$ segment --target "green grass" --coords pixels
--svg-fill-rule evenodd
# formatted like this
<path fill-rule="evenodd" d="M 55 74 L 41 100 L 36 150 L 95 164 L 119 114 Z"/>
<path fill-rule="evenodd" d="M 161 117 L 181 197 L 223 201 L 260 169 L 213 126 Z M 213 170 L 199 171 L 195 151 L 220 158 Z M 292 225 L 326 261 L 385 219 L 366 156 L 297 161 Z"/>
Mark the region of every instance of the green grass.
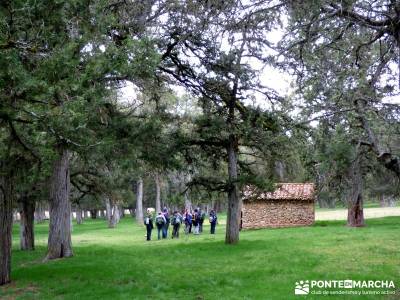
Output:
<path fill-rule="evenodd" d="M 369 220 L 366 228 L 347 228 L 342 221 L 328 222 L 318 222 L 312 227 L 242 231 L 239 244 L 234 246 L 224 244 L 224 226 L 219 225 L 216 236 L 208 235 L 209 226 L 201 236 L 181 236 L 180 240 L 144 241 L 145 229 L 136 225 L 131 218 L 127 217 L 114 229 L 108 229 L 104 220 L 90 220 L 79 226 L 74 225 L 73 237 L 74 257 L 42 263 L 45 254 L 47 238 L 47 223 L 36 226 L 36 250 L 31 253 L 18 250 L 18 227 L 14 228 L 12 275 L 13 283 L 0 289 L 0 299 L 193 299 L 321 299 L 314 295 L 304 296 L 294 296 L 294 286 L 296 281 L 308 279 L 329 280 L 342 279 L 365 280 L 394 280 L 397 288 L 400 286 L 400 217 L 394 217 Z M 338 297 L 329 295 L 329 299 L 349 299 L 356 296 Z M 357 299 L 377 299 L 377 296 L 362 296 Z M 398 299 L 392 297 L 378 296 L 379 299 Z"/>

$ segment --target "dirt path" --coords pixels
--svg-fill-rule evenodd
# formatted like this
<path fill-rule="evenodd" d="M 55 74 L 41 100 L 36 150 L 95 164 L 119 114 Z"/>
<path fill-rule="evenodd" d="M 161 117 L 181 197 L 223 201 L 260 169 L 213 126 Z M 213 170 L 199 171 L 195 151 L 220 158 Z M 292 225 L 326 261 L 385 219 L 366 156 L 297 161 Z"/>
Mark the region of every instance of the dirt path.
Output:
<path fill-rule="evenodd" d="M 400 216 L 400 207 L 385 207 L 381 208 L 364 208 L 364 216 L 366 219 L 383 217 L 388 216 Z M 347 209 L 337 209 L 333 210 L 316 211 L 315 214 L 316 220 L 347 220 Z"/>

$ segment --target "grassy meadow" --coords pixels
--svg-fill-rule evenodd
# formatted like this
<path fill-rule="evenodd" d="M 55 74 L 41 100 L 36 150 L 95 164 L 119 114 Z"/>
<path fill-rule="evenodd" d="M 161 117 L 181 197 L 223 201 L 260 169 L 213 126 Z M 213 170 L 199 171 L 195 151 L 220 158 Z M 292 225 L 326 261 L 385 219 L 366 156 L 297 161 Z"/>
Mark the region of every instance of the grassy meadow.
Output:
<path fill-rule="evenodd" d="M 18 247 L 19 237 L 18 226 L 14 226 L 13 243 L 12 285 L 0 288 L 0 299 L 211 299 L 322 299 L 317 295 L 294 296 L 294 286 L 296 281 L 309 279 L 328 280 L 342 279 L 365 280 L 394 280 L 397 288 L 400 286 L 400 217 L 390 217 L 368 220 L 365 228 L 348 228 L 343 221 L 320 221 L 311 227 L 242 231 L 240 244 L 233 246 L 224 244 L 224 221 L 222 217 L 215 236 L 209 235 L 209 226 L 205 226 L 202 236 L 185 236 L 181 230 L 181 238 L 157 241 L 155 229 L 152 242 L 145 242 L 145 229 L 135 224 L 133 218 L 125 217 L 115 229 L 108 229 L 104 220 L 87 220 L 81 226 L 74 225 L 73 236 L 74 257 L 42 263 L 46 248 L 48 223 L 36 225 L 36 250 L 32 252 L 21 252 Z M 330 299 L 399 299 L 400 293 L 394 296 L 327 296 Z"/>

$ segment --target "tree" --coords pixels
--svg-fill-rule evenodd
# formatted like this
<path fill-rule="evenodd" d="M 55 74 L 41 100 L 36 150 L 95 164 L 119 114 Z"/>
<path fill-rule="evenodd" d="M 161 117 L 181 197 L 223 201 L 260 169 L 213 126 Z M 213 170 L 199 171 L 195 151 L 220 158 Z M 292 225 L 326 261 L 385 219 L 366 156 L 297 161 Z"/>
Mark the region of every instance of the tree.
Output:
<path fill-rule="evenodd" d="M 135 215 L 137 223 L 140 225 L 144 224 L 143 223 L 144 218 L 143 217 L 143 180 L 144 179 L 140 178 L 137 180 L 136 189 L 136 215 Z"/>
<path fill-rule="evenodd" d="M 346 128 L 347 136 L 346 144 L 353 145 L 351 153 L 364 152 L 363 148 L 368 147 L 376 157 L 354 155 L 350 170 L 345 168 L 342 170 L 345 177 L 352 182 L 353 192 L 347 195 L 349 208 L 348 226 L 362 226 L 364 222 L 362 214 L 363 182 L 365 178 L 364 166 L 373 166 L 376 159 L 384 166 L 398 175 L 398 155 L 390 149 L 385 141 L 377 136 L 375 129 L 378 119 L 388 115 L 388 109 L 393 117 L 398 115 L 396 105 L 387 105 L 383 98 L 396 94 L 397 87 L 393 80 L 393 73 L 389 66 L 394 60 L 392 49 L 397 46 L 389 28 L 383 29 L 379 23 L 384 19 L 393 17 L 397 14 L 392 3 L 360 1 L 347 2 L 342 4 L 319 1 L 300 6 L 295 3 L 289 5 L 289 24 L 285 37 L 281 43 L 281 50 L 287 58 L 281 62 L 282 67 L 296 75 L 299 95 L 298 101 L 303 107 L 303 115 L 310 120 L 331 120 L 334 125 L 341 125 Z M 371 19 L 374 14 L 382 19 Z M 364 161 L 363 166 L 359 161 Z"/>
<path fill-rule="evenodd" d="M 241 199 L 239 195 L 239 184 L 256 183 L 261 184 L 264 180 L 257 180 L 254 172 L 240 158 L 241 151 L 246 149 L 250 156 L 267 154 L 277 143 L 277 136 L 283 136 L 277 115 L 244 103 L 252 92 L 257 92 L 268 101 L 274 103 L 281 100 L 274 91 L 263 86 L 258 79 L 256 71 L 250 64 L 250 59 L 264 65 L 269 61 L 264 49 L 270 45 L 264 34 L 272 29 L 279 14 L 282 4 L 275 5 L 271 0 L 260 3 L 253 3 L 246 5 L 239 2 L 193 3 L 173 4 L 169 12 L 166 25 L 162 27 L 166 34 L 159 44 L 163 46 L 163 63 L 160 70 L 178 83 L 184 86 L 197 96 L 203 110 L 203 115 L 196 122 L 192 133 L 185 140 L 188 163 L 195 165 L 192 169 L 196 173 L 196 163 L 203 164 L 207 161 L 214 161 L 218 170 L 222 164 L 215 161 L 222 160 L 226 169 L 226 176 L 219 178 L 207 178 L 200 176 L 193 176 L 190 186 L 201 185 L 208 190 L 221 191 L 227 193 L 228 203 L 226 243 L 235 245 L 239 240 L 239 224 L 241 205 Z M 195 162 L 195 153 L 200 151 L 205 155 Z M 269 185 L 264 182 L 264 187 Z"/>
<path fill-rule="evenodd" d="M 358 146 L 357 149 L 356 156 L 352 164 L 351 169 L 351 176 L 350 174 L 351 182 L 351 193 L 349 199 L 349 205 L 347 221 L 348 226 L 355 227 L 359 227 L 364 226 L 363 201 L 363 177 L 361 173 L 361 169 L 360 156 Z"/>
<path fill-rule="evenodd" d="M 161 181 L 160 174 L 156 172 L 154 175 L 155 186 L 156 190 L 155 205 L 157 214 L 159 212 L 161 212 Z"/>
<path fill-rule="evenodd" d="M 26 161 L 27 167 L 24 171 L 18 184 L 16 189 L 17 193 L 17 200 L 20 212 L 20 250 L 34 250 L 35 246 L 34 233 L 34 217 L 36 204 L 41 197 L 45 196 L 46 189 L 43 184 L 47 172 L 45 164 L 34 160 L 32 161 Z"/>
<path fill-rule="evenodd" d="M 12 166 L 7 166 L 4 160 L 1 162 L 0 191 L 0 218 L 1 216 L 0 225 L 0 271 L 0 285 L 2 285 L 10 282 L 11 266 L 11 251 L 12 243 L 11 245 L 12 217 L 12 212 L 14 201 L 14 192 L 13 190 L 14 186 L 12 180 L 14 175 L 10 169 L 8 169 Z M 7 155 L 6 158 L 10 159 L 14 157 Z"/>
<path fill-rule="evenodd" d="M 113 18 L 121 12 L 103 1 L 57 3 L 44 0 L 31 3 L 24 1 L 5 1 L 0 4 L 1 26 L 0 38 L 1 90 L 1 135 L 9 145 L 18 145 L 26 152 L 34 156 L 35 151 L 19 137 L 15 124 L 25 124 L 21 130 L 25 133 L 40 136 L 48 150 L 46 156 L 53 164 L 50 188 L 50 223 L 48 260 L 72 255 L 70 240 L 70 208 L 69 195 L 70 185 L 69 178 L 70 156 L 77 153 L 81 154 L 99 142 L 97 131 L 101 125 L 101 115 L 107 114 L 109 105 L 107 97 L 114 86 L 127 79 L 145 78 L 154 68 L 155 58 L 151 43 L 144 38 L 133 40 L 121 39 L 118 18 Z M 12 200 L 16 196 L 3 193 L 1 213 L 7 214 L 0 216 L 4 222 L 2 236 L 4 259 L 1 266 L 4 275 L 1 284 L 9 281 L 9 269 L 8 264 L 11 244 L 10 227 Z M 4 191 L 15 192 L 14 183 L 7 179 L 4 183 Z M 3 167 L 2 176 L 13 178 L 8 172 L 9 167 Z M 10 147 L 8 153 L 12 156 L 4 158 L 18 160 Z M 138 15 L 149 11 L 142 7 Z M 134 31 L 132 35 L 138 35 L 139 31 Z"/>
<path fill-rule="evenodd" d="M 3 179 L 1 184 L 2 188 L 1 199 L 0 213 L 7 217 L 2 218 L 0 243 L 1 249 L 0 257 L 1 261 L 0 278 L 0 284 L 5 284 L 10 282 L 11 264 L 11 242 L 12 218 L 10 219 L 9 215 L 10 215 L 9 211 L 12 211 L 10 195 L 12 194 L 11 188 L 10 184 Z"/>
<path fill-rule="evenodd" d="M 16 204 L 17 196 L 16 191 L 24 193 L 24 187 L 27 181 L 26 176 L 33 164 L 39 161 L 37 154 L 29 146 L 24 139 L 19 133 L 17 127 L 14 123 L 13 117 L 9 115 L 10 111 L 3 110 L 5 113 L 1 115 L 0 122 L 0 203 L 0 217 L 1 221 L 0 226 L 0 286 L 10 282 L 11 262 L 12 233 L 13 217 L 13 209 Z M 24 239 L 28 248 L 33 245 L 33 236 L 32 232 L 33 228 L 26 223 L 28 229 L 26 239 Z M 1 77 L 0 84 L 4 83 L 4 77 L 7 78 L 8 73 L 3 77 Z M 24 219 L 30 222 L 31 215 Z M 10 90 L 1 95 L 6 97 Z M 6 56 L 2 58 L 5 60 L 11 58 Z M 11 91 L 15 86 L 10 86 Z"/>

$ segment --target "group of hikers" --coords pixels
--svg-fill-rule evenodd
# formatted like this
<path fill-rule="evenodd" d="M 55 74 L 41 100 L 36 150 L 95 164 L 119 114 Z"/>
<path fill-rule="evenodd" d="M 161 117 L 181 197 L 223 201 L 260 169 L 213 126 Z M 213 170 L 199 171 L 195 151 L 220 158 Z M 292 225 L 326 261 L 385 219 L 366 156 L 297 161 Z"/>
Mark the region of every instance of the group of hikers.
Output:
<path fill-rule="evenodd" d="M 147 214 L 144 219 L 144 223 L 146 227 L 147 233 L 147 241 L 151 241 L 151 235 L 155 223 L 158 233 L 158 239 L 164 239 L 168 237 L 168 232 L 170 224 L 172 227 L 172 238 L 179 238 L 179 233 L 181 225 L 184 224 L 184 230 L 185 234 L 191 234 L 193 229 L 193 234 L 198 235 L 203 232 L 203 224 L 206 217 L 206 213 L 197 208 L 192 212 L 186 210 L 181 213 L 175 210 L 172 215 L 170 215 L 167 208 L 164 208 L 163 211 L 158 213 L 154 219 L 149 209 L 147 212 Z M 211 234 L 215 234 L 215 231 L 217 223 L 217 215 L 215 211 L 211 210 L 209 214 L 209 222 L 211 227 L 210 232 Z"/>

